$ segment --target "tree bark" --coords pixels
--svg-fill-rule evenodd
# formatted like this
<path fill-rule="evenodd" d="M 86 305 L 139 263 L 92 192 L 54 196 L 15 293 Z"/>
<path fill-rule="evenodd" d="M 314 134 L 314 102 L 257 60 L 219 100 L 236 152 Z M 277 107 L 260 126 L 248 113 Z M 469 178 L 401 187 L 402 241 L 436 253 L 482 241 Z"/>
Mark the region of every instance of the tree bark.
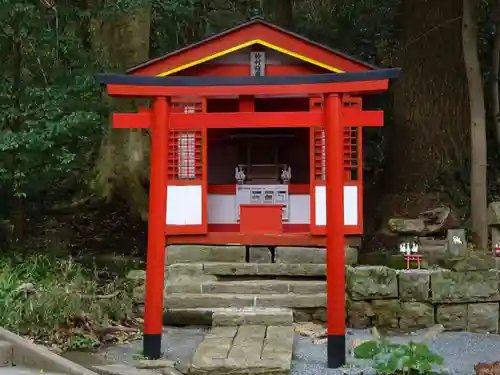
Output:
<path fill-rule="evenodd" d="M 96 166 L 97 175 L 94 186 L 98 193 L 109 200 L 117 195 L 127 202 L 133 213 L 140 215 L 143 220 L 147 219 L 148 205 L 148 196 L 146 186 L 148 174 L 150 139 L 148 134 L 139 129 L 112 129 L 110 120 L 108 131 L 103 140 Z M 117 11 L 110 15 L 95 17 L 91 20 L 91 43 L 96 54 L 101 60 L 102 64 L 107 70 L 116 71 L 122 73 L 128 68 L 145 61 L 149 58 L 150 27 L 151 21 L 151 8 L 147 4 L 126 12 Z M 119 112 L 136 111 L 137 103 L 131 101 L 108 99 L 111 110 Z"/>
<path fill-rule="evenodd" d="M 478 27 L 476 19 L 476 0 L 463 0 L 463 13 L 462 32 L 464 59 L 467 74 L 469 94 L 471 147 L 471 173 L 470 177 L 471 193 L 471 209 L 472 237 L 474 245 L 485 252 L 488 247 L 487 196 L 487 153 L 486 120 L 484 94 L 480 63 L 478 53 Z"/>
<path fill-rule="evenodd" d="M 397 215 L 416 216 L 421 212 L 441 204 L 457 205 L 451 197 L 463 198 L 466 194 L 459 181 L 454 180 L 466 163 L 469 153 L 469 116 L 467 82 L 462 50 L 461 29 L 462 5 L 454 0 L 428 1 L 424 0 L 403 0 L 400 6 L 401 27 L 398 44 L 399 48 L 393 64 L 402 68 L 402 75 L 392 86 L 392 123 L 386 127 L 387 145 L 387 158 L 381 181 L 382 200 L 377 202 L 377 216 L 386 222 L 386 218 Z M 442 191 L 445 184 L 447 191 Z"/>
<path fill-rule="evenodd" d="M 493 21 L 495 28 L 495 32 L 493 41 L 492 56 L 492 77 L 491 84 L 492 106 L 492 110 L 495 126 L 495 131 L 497 142 L 500 146 L 500 88 L 499 84 L 500 66 L 500 1 L 496 1 L 493 10 Z"/>

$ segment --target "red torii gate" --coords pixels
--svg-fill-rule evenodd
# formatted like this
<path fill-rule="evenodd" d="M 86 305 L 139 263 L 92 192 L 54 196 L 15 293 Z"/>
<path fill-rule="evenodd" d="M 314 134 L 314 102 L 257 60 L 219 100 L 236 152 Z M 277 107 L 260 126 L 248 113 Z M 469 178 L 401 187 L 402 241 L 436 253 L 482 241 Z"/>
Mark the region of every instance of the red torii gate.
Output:
<path fill-rule="evenodd" d="M 342 105 L 342 95 L 369 95 L 387 91 L 390 78 L 399 77 L 400 69 L 378 69 L 378 70 L 350 73 L 294 76 L 196 77 L 169 76 L 165 77 L 151 77 L 108 74 L 97 75 L 98 82 L 106 84 L 109 96 L 130 97 L 147 97 L 152 99 L 152 109 L 141 109 L 138 114 L 113 114 L 113 128 L 152 128 L 152 133 L 146 286 L 144 334 L 143 348 L 145 357 L 160 358 L 163 315 L 165 248 L 166 243 L 165 228 L 167 196 L 167 178 L 169 143 L 169 131 L 181 129 L 201 129 L 204 135 L 208 128 L 238 127 L 251 128 L 274 127 L 299 127 L 324 126 L 326 142 L 326 170 L 327 280 L 328 367 L 335 368 L 345 364 L 345 287 L 343 194 L 344 126 L 383 126 L 383 111 L 363 111 L 359 106 L 351 108 Z M 170 113 L 170 98 L 179 96 L 188 97 L 198 97 L 248 95 L 282 95 L 303 94 L 323 98 L 324 103 L 322 111 L 298 112 L 180 113 Z"/>

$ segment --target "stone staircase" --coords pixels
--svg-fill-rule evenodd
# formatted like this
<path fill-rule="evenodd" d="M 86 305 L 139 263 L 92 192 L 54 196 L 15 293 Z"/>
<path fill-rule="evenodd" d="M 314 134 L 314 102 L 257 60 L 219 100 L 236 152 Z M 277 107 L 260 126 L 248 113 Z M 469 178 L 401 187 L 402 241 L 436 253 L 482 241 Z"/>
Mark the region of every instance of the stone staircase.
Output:
<path fill-rule="evenodd" d="M 37 375 L 41 374 L 48 375 L 97 375 L 97 374 L 52 352 L 44 347 L 33 343 L 1 327 L 0 328 L 0 375 Z"/>
<path fill-rule="evenodd" d="M 326 321 L 326 253 L 324 248 L 277 247 L 273 249 L 260 247 L 230 246 L 170 246 L 167 251 L 165 313 L 165 323 L 171 325 L 212 324 L 216 326 L 225 326 L 246 324 L 291 325 L 293 321 Z M 351 264 L 356 262 L 357 250 L 348 246 L 346 250 L 346 260 Z M 141 301 L 144 297 L 144 285 L 136 288 L 135 295 Z"/>

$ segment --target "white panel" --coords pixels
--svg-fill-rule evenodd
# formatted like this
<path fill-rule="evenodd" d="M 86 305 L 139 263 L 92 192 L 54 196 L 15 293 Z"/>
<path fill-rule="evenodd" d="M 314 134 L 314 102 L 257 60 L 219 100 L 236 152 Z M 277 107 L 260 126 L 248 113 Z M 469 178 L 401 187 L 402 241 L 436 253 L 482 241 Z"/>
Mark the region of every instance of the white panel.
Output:
<path fill-rule="evenodd" d="M 319 226 L 326 225 L 326 186 L 315 186 L 315 224 Z"/>
<path fill-rule="evenodd" d="M 358 225 L 358 186 L 344 186 L 344 225 L 354 225 L 352 226 Z"/>
<path fill-rule="evenodd" d="M 236 195 L 214 194 L 208 194 L 208 201 L 207 205 L 208 209 L 208 223 L 215 224 L 232 224 L 237 223 L 236 212 Z"/>
<path fill-rule="evenodd" d="M 169 225 L 198 225 L 202 224 L 202 185 L 192 185 L 188 186 L 167 186 L 167 204 L 166 223 Z"/>
<path fill-rule="evenodd" d="M 236 206 L 236 195 L 216 194 L 208 194 L 208 223 L 213 224 L 238 224 Z M 310 195 L 289 195 L 289 220 L 284 223 L 297 224 L 310 224 Z"/>
<path fill-rule="evenodd" d="M 344 186 L 344 225 L 358 225 L 358 203 L 357 186 Z M 326 186 L 315 186 L 315 224 L 318 225 L 326 225 Z"/>
<path fill-rule="evenodd" d="M 288 223 L 293 224 L 310 224 L 310 194 L 299 195 L 291 194 L 289 197 L 289 218 Z"/>

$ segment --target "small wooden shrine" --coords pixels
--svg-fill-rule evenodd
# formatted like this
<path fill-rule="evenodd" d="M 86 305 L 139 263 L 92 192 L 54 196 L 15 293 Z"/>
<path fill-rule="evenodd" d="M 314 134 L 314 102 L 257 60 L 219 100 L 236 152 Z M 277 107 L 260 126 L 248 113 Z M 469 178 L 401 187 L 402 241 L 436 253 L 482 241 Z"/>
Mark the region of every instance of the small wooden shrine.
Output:
<path fill-rule="evenodd" d="M 365 96 L 386 92 L 390 79 L 399 76 L 399 69 L 380 69 L 258 19 L 248 22 L 195 44 L 132 68 L 125 75 L 103 74 L 98 77 L 110 96 L 150 98 L 152 105 L 135 113 L 114 113 L 113 124 L 114 128 L 152 128 L 152 144 L 146 299 L 145 354 L 154 357 L 159 355 L 161 335 L 161 319 L 165 244 L 225 244 L 305 246 L 327 246 L 328 287 L 329 365 L 336 366 L 343 363 L 345 342 L 344 291 L 344 236 L 361 234 L 363 229 L 362 126 L 383 126 L 383 111 L 363 109 Z"/>

